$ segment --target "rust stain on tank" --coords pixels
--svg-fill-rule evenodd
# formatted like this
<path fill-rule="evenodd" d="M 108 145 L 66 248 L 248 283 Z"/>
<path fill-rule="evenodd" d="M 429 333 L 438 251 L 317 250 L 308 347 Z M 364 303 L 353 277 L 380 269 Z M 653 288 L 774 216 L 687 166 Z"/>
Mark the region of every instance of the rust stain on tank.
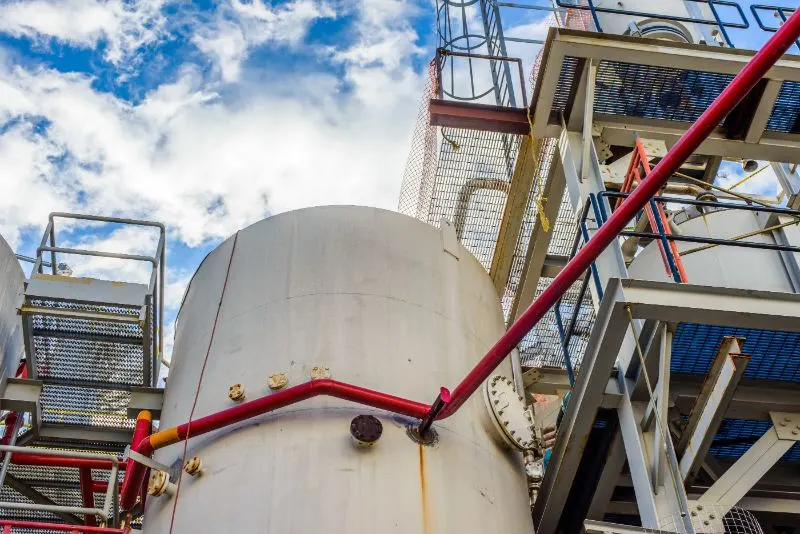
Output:
<path fill-rule="evenodd" d="M 425 463 L 424 446 L 420 444 L 418 445 L 419 451 L 419 461 L 420 483 L 421 494 L 422 516 L 422 530 L 423 534 L 430 534 L 430 522 L 427 492 L 426 476 L 425 471 Z"/>

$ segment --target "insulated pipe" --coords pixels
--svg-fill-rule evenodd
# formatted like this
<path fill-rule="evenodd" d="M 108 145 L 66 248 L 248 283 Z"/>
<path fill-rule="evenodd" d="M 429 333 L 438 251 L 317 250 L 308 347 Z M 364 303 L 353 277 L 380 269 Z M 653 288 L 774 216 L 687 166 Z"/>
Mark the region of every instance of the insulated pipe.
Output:
<path fill-rule="evenodd" d="M 688 157 L 694 152 L 730 111 L 734 109 L 800 35 L 800 9 L 780 27 L 725 89 L 667 153 L 651 172 L 598 230 L 590 240 L 562 270 L 542 293 L 496 343 L 473 369 L 452 392 L 452 401 L 439 415 L 440 419 L 453 414 L 471 396 L 524 337 L 615 238 L 625 226 L 649 201 Z"/>
<path fill-rule="evenodd" d="M 429 411 L 430 405 L 409 400 L 330 379 L 316 379 L 209 415 L 180 425 L 157 432 L 134 443 L 133 450 L 148 457 L 157 449 L 228 426 L 247 419 L 321 395 L 325 395 L 355 402 L 417 419 L 423 419 Z M 138 489 L 141 485 L 147 468 L 138 462 L 130 462 L 121 493 L 120 503 L 123 510 L 130 510 L 135 503 Z"/>
<path fill-rule="evenodd" d="M 135 503 L 144 478 L 146 474 L 147 468 L 135 461 L 129 461 L 126 467 L 125 475 L 121 491 L 121 502 L 123 510 L 131 508 Z M 137 444 L 147 439 L 152 430 L 152 413 L 146 410 L 142 410 L 137 416 L 133 436 L 131 440 L 131 450 L 137 450 Z"/>
<path fill-rule="evenodd" d="M 94 491 L 91 470 L 87 468 L 81 468 L 79 472 L 80 488 L 83 505 L 84 508 L 94 508 L 94 498 L 93 489 Z M 95 526 L 97 525 L 95 516 L 92 514 L 85 514 L 85 524 L 88 526 Z"/>

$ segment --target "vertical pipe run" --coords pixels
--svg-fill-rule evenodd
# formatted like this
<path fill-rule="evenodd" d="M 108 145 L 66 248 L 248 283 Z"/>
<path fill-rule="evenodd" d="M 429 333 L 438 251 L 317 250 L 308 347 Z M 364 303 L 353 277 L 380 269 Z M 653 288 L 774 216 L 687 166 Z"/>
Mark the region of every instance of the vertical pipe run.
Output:
<path fill-rule="evenodd" d="M 123 510 L 129 510 L 135 504 L 143 478 L 146 472 L 146 468 L 133 461 L 129 461 L 127 466 L 124 480 L 121 492 L 122 497 L 121 504 Z M 131 450 L 136 450 L 139 443 L 150 435 L 152 428 L 152 413 L 144 409 L 138 414 L 131 443 Z M 133 476 L 134 471 L 141 471 L 142 478 Z"/>
<path fill-rule="evenodd" d="M 94 483 L 93 485 L 91 470 L 87 468 L 83 468 L 79 470 L 80 485 L 80 489 L 84 508 L 94 508 Z M 95 515 L 91 514 L 86 514 L 85 519 L 85 524 L 88 526 L 97 526 Z"/>
<path fill-rule="evenodd" d="M 627 199 L 598 230 L 594 236 L 563 269 L 543 292 L 495 344 L 484 357 L 453 391 L 452 401 L 439 415 L 439 419 L 453 414 L 481 385 L 533 327 L 616 237 L 624 228 L 626 224 L 658 191 L 681 165 L 700 145 L 724 118 L 750 91 L 800 35 L 800 10 L 798 10 L 755 55 L 725 89 L 677 142 Z"/>

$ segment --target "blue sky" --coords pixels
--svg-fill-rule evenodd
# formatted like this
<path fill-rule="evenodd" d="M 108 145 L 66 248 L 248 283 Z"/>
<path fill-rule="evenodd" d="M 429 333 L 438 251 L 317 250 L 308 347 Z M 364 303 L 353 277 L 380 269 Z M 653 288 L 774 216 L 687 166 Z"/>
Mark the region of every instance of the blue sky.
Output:
<path fill-rule="evenodd" d="M 20 253 L 32 255 L 50 211 L 66 211 L 157 220 L 168 225 L 168 318 L 171 323 L 191 273 L 210 249 L 237 230 L 271 214 L 306 206 L 326 204 L 362 204 L 395 209 L 427 67 L 436 45 L 434 0 L 1 0 L 0 13 L 0 234 Z M 102 228 L 69 224 L 60 226 L 59 241 L 97 249 L 150 254 L 155 246 L 155 235 L 112 226 Z M 502 15 L 507 35 L 543 39 L 547 12 L 503 8 Z M 147 279 L 145 267 L 67 257 L 77 274 Z M 509 53 L 531 65 L 538 46 L 509 44 Z M 756 44 L 761 37 L 746 31 L 737 37 Z M 546 0 L 525 0 L 530 4 L 547 5 Z"/>
<path fill-rule="evenodd" d="M 7 0 L 0 3 L 0 172 L 4 190 L 0 198 L 0 233 L 18 252 L 32 256 L 50 211 L 68 211 L 157 220 L 168 225 L 168 318 L 171 322 L 191 273 L 209 250 L 238 229 L 274 213 L 311 205 L 349 203 L 395 208 L 410 138 L 425 80 L 422 71 L 434 47 L 433 10 L 426 0 L 224 0 L 199 2 L 163 0 Z M 100 249 L 152 254 L 156 235 L 124 228 L 60 224 L 59 242 Z M 69 257 L 76 274 L 146 279 L 147 267 Z"/>

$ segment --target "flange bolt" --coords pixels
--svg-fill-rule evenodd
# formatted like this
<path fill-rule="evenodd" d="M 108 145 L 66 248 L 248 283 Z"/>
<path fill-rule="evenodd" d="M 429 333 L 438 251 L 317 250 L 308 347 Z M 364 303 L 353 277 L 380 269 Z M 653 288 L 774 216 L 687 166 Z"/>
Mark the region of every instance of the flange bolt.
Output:
<path fill-rule="evenodd" d="M 232 401 L 237 402 L 241 402 L 245 400 L 245 391 L 243 385 L 239 383 L 236 383 L 229 387 L 228 396 Z"/>

